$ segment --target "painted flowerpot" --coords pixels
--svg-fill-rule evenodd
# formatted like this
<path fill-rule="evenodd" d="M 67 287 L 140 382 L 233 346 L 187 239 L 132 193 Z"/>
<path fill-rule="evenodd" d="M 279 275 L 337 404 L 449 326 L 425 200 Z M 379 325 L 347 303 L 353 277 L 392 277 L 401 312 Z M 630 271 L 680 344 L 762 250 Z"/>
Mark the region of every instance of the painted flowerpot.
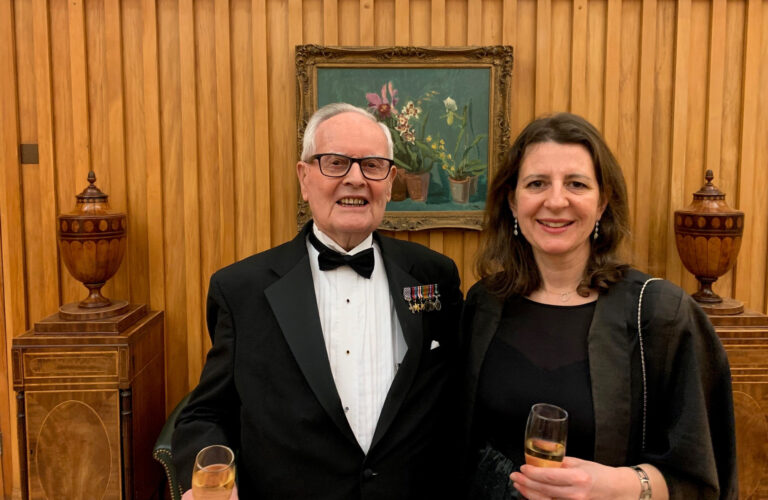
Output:
<path fill-rule="evenodd" d="M 470 194 L 471 184 L 471 177 L 464 178 L 466 179 L 456 180 L 450 177 L 450 189 L 452 201 L 456 203 L 463 204 L 468 203 Z"/>
<path fill-rule="evenodd" d="M 391 196 L 391 201 L 402 201 L 406 199 L 408 195 L 407 192 L 407 187 L 405 179 L 403 176 L 404 174 L 399 171 L 397 171 L 393 181 Z"/>
<path fill-rule="evenodd" d="M 470 179 L 470 183 L 469 194 L 471 196 L 477 193 L 479 180 L 479 176 L 473 176 L 468 179 Z"/>
<path fill-rule="evenodd" d="M 430 172 L 426 172 L 422 173 L 404 173 L 404 177 L 407 188 L 408 195 L 412 200 L 425 202 L 428 195 L 430 176 Z"/>

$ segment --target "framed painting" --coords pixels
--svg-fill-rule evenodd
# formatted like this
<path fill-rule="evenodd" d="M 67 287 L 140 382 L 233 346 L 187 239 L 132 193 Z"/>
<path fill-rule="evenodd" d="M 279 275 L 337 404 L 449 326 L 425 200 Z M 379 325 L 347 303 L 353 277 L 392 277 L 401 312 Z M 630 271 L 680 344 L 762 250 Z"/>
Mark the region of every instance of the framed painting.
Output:
<path fill-rule="evenodd" d="M 306 123 L 313 112 L 321 106 L 335 102 L 345 102 L 367 109 L 389 128 L 392 136 L 394 159 L 397 172 L 381 229 L 397 231 L 442 228 L 481 229 L 489 180 L 510 146 L 509 100 L 514 50 L 509 46 L 493 46 L 462 48 L 393 47 L 381 48 L 342 48 L 300 44 L 296 48 L 298 157 Z M 300 200 L 297 221 L 300 227 L 311 217 L 307 203 Z"/>

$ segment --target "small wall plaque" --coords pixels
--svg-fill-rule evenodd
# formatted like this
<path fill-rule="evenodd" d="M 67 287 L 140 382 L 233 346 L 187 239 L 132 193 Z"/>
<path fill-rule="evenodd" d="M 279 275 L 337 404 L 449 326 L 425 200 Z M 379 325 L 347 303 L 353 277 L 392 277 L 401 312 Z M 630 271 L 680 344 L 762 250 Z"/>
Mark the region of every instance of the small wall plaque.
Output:
<path fill-rule="evenodd" d="M 39 164 L 39 159 L 38 144 L 20 144 L 20 158 L 21 164 Z"/>

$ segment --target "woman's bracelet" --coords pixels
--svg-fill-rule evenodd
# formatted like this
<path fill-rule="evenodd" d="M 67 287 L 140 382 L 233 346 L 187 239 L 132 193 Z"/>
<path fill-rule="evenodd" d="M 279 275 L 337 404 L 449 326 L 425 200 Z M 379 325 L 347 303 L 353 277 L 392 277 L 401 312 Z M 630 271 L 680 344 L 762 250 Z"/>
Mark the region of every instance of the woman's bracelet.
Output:
<path fill-rule="evenodd" d="M 641 490 L 639 500 L 651 500 L 652 496 L 652 491 L 649 477 L 647 473 L 641 467 L 637 466 L 631 466 L 630 468 L 634 470 L 637 474 L 639 478 L 641 486 Z"/>

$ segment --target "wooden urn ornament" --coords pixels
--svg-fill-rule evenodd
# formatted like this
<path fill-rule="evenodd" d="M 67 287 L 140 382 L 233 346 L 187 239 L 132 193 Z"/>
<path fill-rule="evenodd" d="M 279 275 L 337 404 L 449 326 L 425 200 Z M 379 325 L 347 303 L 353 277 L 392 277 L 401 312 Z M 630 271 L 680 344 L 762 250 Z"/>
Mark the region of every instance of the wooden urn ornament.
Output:
<path fill-rule="evenodd" d="M 102 295 L 101 288 L 118 270 L 126 248 L 126 214 L 112 212 L 109 207 L 108 196 L 94 185 L 96 178 L 94 172 L 90 171 L 87 178 L 89 186 L 76 196 L 77 202 L 73 212 L 58 216 L 58 243 L 62 258 L 71 275 L 86 286 L 89 292 L 88 296 L 78 303 L 70 303 L 60 306 L 59 317 L 64 320 L 91 320 L 108 318 L 124 314 L 129 308 L 129 302 L 122 300 L 110 300 Z"/>
<path fill-rule="evenodd" d="M 705 176 L 707 183 L 693 195 L 693 202 L 684 209 L 675 211 L 674 227 L 677 249 L 684 266 L 695 276 L 699 283 L 699 290 L 692 295 L 706 313 L 719 315 L 738 314 L 744 311 L 744 303 L 727 297 L 721 297 L 712 290 L 712 284 L 721 276 L 730 270 L 735 262 L 741 245 L 744 223 L 744 213 L 730 208 L 725 201 L 725 194 L 712 184 L 713 176 L 712 170 L 707 170 Z"/>

